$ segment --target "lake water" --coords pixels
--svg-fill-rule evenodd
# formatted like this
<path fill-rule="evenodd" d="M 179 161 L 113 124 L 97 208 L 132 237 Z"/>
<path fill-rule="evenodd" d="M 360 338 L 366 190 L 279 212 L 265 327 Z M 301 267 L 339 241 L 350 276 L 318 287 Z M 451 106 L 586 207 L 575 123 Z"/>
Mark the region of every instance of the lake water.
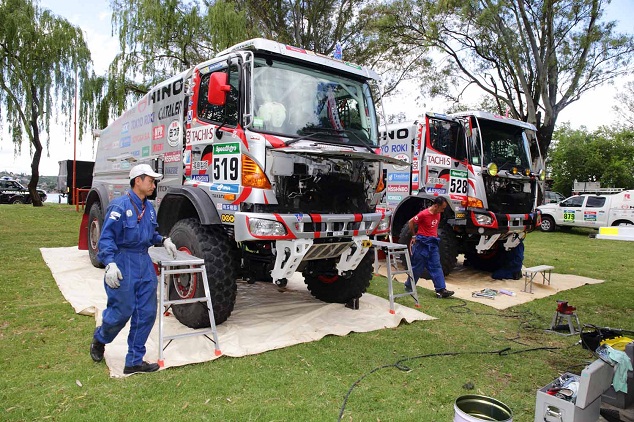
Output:
<path fill-rule="evenodd" d="M 58 203 L 67 204 L 67 197 L 62 198 L 60 194 L 56 193 L 50 193 L 50 191 L 47 195 L 46 203 Z"/>

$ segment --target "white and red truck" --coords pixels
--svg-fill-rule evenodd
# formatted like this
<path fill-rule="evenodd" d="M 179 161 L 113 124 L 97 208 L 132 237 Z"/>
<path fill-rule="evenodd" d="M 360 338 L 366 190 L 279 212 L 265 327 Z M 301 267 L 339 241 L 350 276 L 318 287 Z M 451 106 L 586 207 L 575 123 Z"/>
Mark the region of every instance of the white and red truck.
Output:
<path fill-rule="evenodd" d="M 438 195 L 445 197 L 449 204 L 443 216 L 439 230 L 441 258 L 444 274 L 448 274 L 455 266 L 458 254 L 465 254 L 471 262 L 490 258 L 499 251 L 515 248 L 525 236 L 541 223 L 537 209 L 543 195 L 544 166 L 537 142 L 535 125 L 482 111 L 472 111 L 450 115 L 427 112 L 420 121 L 388 125 L 387 132 L 381 136 L 388 141 L 382 148 L 382 154 L 410 163 L 411 167 L 403 165 L 385 165 L 386 192 L 384 200 L 387 209 L 392 210 L 391 234 L 399 243 L 407 244 L 412 236 L 406 222 L 424 208 Z"/>
<path fill-rule="evenodd" d="M 80 233 L 80 248 L 88 248 L 93 264 L 98 266 L 97 249 L 104 212 L 111 199 L 126 192 L 130 166 L 146 162 L 165 176 L 158 184 L 155 197 L 160 233 L 171 237 L 177 247 L 205 260 L 216 323 L 226 321 L 234 307 L 238 279 L 272 281 L 282 286 L 295 271 L 301 272 L 310 292 L 322 301 L 344 303 L 362 296 L 373 276 L 369 237 L 388 231 L 389 216 L 377 207 L 383 194 L 382 163 L 401 163 L 379 153 L 378 125 L 371 85 L 379 82 L 378 74 L 367 68 L 266 39 L 254 39 L 238 44 L 152 88 L 144 97 L 100 133 L 93 180 Z M 174 305 L 174 315 L 190 328 L 210 325 L 205 307 L 197 303 Z M 170 279 L 169 292 L 171 300 L 205 295 L 198 279 L 180 276 Z"/>

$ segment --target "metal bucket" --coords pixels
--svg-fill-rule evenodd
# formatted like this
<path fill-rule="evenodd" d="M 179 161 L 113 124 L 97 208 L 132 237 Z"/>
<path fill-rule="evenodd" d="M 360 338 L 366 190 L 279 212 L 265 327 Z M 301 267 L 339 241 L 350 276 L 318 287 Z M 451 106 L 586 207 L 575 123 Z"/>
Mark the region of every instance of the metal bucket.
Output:
<path fill-rule="evenodd" d="M 454 404 L 455 414 L 453 422 L 476 422 L 485 421 L 508 422 L 512 422 L 512 412 L 508 406 L 497 400 L 489 397 L 477 395 L 466 395 L 458 398 Z"/>

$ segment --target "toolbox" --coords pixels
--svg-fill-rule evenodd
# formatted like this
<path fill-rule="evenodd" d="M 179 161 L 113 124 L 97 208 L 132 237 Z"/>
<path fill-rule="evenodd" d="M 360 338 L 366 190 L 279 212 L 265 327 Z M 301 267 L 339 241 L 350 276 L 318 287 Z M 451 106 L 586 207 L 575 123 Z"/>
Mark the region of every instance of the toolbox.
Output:
<path fill-rule="evenodd" d="M 555 380 L 537 391 L 535 414 L 534 422 L 597 422 L 600 414 L 601 396 L 611 385 L 613 376 L 613 367 L 599 359 L 586 366 L 579 377 L 579 384 L 575 402 L 569 401 L 547 393 L 553 386 Z M 569 372 L 564 375 L 573 376 Z"/>
<path fill-rule="evenodd" d="M 602 395 L 602 402 L 623 409 L 628 408 L 634 401 L 634 376 L 633 371 L 628 371 L 627 376 L 627 393 L 621 392 L 616 392 L 612 386 Z M 625 347 L 624 353 L 625 352 L 634 366 L 634 342 L 630 342 Z"/>

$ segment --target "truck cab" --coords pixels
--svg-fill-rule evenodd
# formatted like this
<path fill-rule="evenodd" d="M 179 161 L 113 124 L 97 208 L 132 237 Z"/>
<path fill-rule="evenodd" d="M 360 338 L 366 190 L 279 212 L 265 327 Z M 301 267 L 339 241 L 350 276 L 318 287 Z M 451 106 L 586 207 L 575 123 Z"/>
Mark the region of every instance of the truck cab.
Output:
<path fill-rule="evenodd" d="M 539 224 L 539 212 L 535 210 L 543 195 L 544 166 L 537 142 L 535 125 L 481 111 L 472 111 L 450 115 L 435 113 L 425 113 L 424 118 L 417 122 L 389 125 L 384 136 L 388 143 L 381 148 L 384 154 L 410 162 L 412 167 L 386 165 L 386 206 L 393 211 L 391 234 L 402 243 L 408 243 L 410 235 L 406 222 L 418 212 L 429 205 L 435 196 L 444 196 L 450 203 L 441 222 L 441 261 L 445 275 L 452 270 L 458 253 L 475 255 L 495 253 L 501 247 L 507 250 L 515 248 L 525 236 Z"/>
<path fill-rule="evenodd" d="M 622 192 L 610 195 L 585 194 L 572 196 L 558 203 L 552 204 L 546 204 L 539 207 L 542 215 L 541 231 L 552 232 L 559 226 L 563 228 L 576 227 L 588 227 L 598 229 L 599 227 L 625 225 L 634 225 L 634 191 L 622 191 Z"/>

